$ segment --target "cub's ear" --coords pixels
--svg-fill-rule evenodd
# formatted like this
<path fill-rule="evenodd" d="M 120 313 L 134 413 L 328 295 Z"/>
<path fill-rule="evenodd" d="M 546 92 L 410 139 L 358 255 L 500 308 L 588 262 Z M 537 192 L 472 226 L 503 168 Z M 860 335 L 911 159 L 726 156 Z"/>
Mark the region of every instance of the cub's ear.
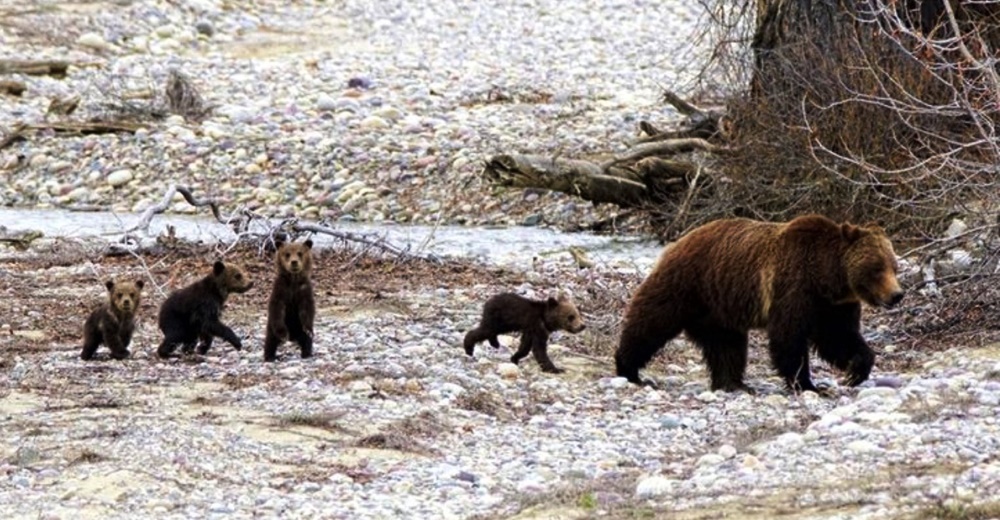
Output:
<path fill-rule="evenodd" d="M 311 249 L 313 246 L 313 241 L 310 239 L 308 239 L 304 241 L 303 244 L 307 249 Z"/>
<path fill-rule="evenodd" d="M 559 300 L 555 297 L 553 297 L 549 296 L 546 302 L 548 307 L 551 308 L 555 307 L 559 305 Z"/>
<path fill-rule="evenodd" d="M 216 261 L 213 266 L 213 273 L 216 277 L 217 276 L 221 275 L 225 270 L 225 264 L 220 260 L 221 261 Z"/>
<path fill-rule="evenodd" d="M 105 284 L 105 286 L 109 292 L 113 290 L 115 284 L 114 281 L 109 279 Z"/>
<path fill-rule="evenodd" d="M 849 223 L 843 223 L 841 226 L 841 232 L 842 236 L 848 243 L 852 243 L 859 239 L 865 233 L 864 229 Z"/>
<path fill-rule="evenodd" d="M 140 290 L 142 290 L 144 287 L 144 281 L 140 279 L 135 281 L 135 286 Z"/>

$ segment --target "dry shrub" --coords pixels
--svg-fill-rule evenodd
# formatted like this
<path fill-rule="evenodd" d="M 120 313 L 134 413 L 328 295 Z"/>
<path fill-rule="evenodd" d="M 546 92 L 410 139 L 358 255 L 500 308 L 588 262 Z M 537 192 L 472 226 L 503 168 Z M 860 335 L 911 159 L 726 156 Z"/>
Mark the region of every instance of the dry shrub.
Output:
<path fill-rule="evenodd" d="M 992 137 L 998 109 L 997 97 L 1000 81 L 984 64 L 992 58 L 991 49 L 1000 49 L 1000 5 L 956 10 L 955 19 L 971 57 L 958 50 L 946 13 L 938 16 L 939 25 L 925 33 L 919 17 L 919 6 L 907 12 L 903 1 L 877 0 L 856 3 L 746 0 L 735 3 L 706 0 L 705 4 L 715 17 L 714 38 L 752 44 L 749 52 L 717 52 L 717 59 L 730 61 L 725 68 L 749 71 L 740 78 L 744 87 L 725 98 L 731 131 L 727 137 L 737 153 L 717 156 L 719 170 L 726 174 L 725 188 L 700 209 L 709 216 L 737 215 L 781 221 L 810 211 L 859 222 L 876 221 L 894 232 L 916 239 L 939 235 L 956 213 L 985 217 L 995 206 L 996 166 L 1000 150 Z"/>

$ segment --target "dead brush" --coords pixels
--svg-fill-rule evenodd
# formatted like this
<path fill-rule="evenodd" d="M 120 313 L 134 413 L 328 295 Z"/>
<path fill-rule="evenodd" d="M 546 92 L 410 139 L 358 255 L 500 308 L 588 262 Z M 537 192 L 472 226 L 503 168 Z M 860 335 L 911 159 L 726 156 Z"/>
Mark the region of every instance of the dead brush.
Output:
<path fill-rule="evenodd" d="M 432 439 L 451 426 L 433 411 L 425 410 L 413 415 L 389 424 L 382 428 L 381 432 L 366 436 L 355 441 L 356 446 L 361 447 L 394 450 L 427 455 L 436 453 L 436 451 L 422 444 L 417 438 Z"/>
<path fill-rule="evenodd" d="M 106 460 L 110 460 L 107 456 L 84 447 L 74 458 L 69 461 L 68 466 L 72 466 L 81 464 L 96 463 L 101 462 Z"/>
<path fill-rule="evenodd" d="M 456 397 L 452 405 L 458 408 L 477 412 L 497 418 L 502 418 L 510 415 L 507 411 L 503 403 L 499 401 L 493 393 L 480 390 L 465 392 Z"/>
<path fill-rule="evenodd" d="M 345 416 L 347 412 L 341 411 L 339 412 L 293 412 L 282 415 L 276 418 L 276 423 L 281 426 L 288 427 L 299 426 L 303 426 L 334 431 L 347 432 L 348 430 L 336 422 Z"/>

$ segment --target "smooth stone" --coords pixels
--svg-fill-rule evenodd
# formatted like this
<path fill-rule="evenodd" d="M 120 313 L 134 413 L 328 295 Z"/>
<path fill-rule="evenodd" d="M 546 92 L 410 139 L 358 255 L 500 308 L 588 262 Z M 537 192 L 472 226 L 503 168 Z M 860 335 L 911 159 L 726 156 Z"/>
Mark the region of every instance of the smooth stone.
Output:
<path fill-rule="evenodd" d="M 639 498 L 649 498 L 658 497 L 666 494 L 674 488 L 677 483 L 676 480 L 667 478 L 662 476 L 653 476 L 642 479 L 637 485 L 635 494 Z"/>
<path fill-rule="evenodd" d="M 86 32 L 78 37 L 76 43 L 81 46 L 98 50 L 105 50 L 110 48 L 110 44 L 106 41 L 104 37 L 95 32 Z"/>
<path fill-rule="evenodd" d="M 338 101 L 332 97 L 324 94 L 319 96 L 316 101 L 316 108 L 321 111 L 333 111 L 337 110 L 338 106 Z"/>
<path fill-rule="evenodd" d="M 846 449 L 853 452 L 861 454 L 878 452 L 882 449 L 873 442 L 865 440 L 856 440 L 847 444 Z"/>
<path fill-rule="evenodd" d="M 360 122 L 360 128 L 370 130 L 384 129 L 390 126 L 388 122 L 384 119 L 377 116 L 373 115 L 367 117 Z"/>
<path fill-rule="evenodd" d="M 513 379 L 517 378 L 520 374 L 520 368 L 515 364 L 507 362 L 508 363 L 502 363 L 497 367 L 497 371 L 500 376 L 506 379 Z"/>
<path fill-rule="evenodd" d="M 199 34 L 209 37 L 213 36 L 215 31 L 214 27 L 209 21 L 205 20 L 199 20 L 194 24 L 195 31 Z"/>
<path fill-rule="evenodd" d="M 133 179 L 133 172 L 128 169 L 116 170 L 107 176 L 107 183 L 113 187 L 119 187 L 128 183 Z"/>

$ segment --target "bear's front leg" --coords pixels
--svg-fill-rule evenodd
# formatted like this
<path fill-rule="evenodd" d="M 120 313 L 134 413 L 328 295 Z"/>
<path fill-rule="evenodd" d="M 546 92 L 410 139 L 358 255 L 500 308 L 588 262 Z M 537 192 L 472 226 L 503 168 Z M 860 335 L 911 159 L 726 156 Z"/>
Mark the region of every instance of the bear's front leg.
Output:
<path fill-rule="evenodd" d="M 812 338 L 820 357 L 838 369 L 846 372 L 846 385 L 855 386 L 867 380 L 873 367 L 875 358 L 874 352 L 867 344 L 860 332 L 861 306 L 857 303 L 842 305 L 832 305 L 824 309 Z"/>
<path fill-rule="evenodd" d="M 218 321 L 207 322 L 204 331 L 212 336 L 222 338 L 233 346 L 235 350 L 239 351 L 242 350 L 242 343 L 239 337 L 226 325 Z"/>
<path fill-rule="evenodd" d="M 548 333 L 543 330 L 524 331 L 524 336 L 529 338 L 531 351 L 533 356 L 543 372 L 557 374 L 565 372 L 565 369 L 557 368 L 549 357 L 547 351 Z"/>
<path fill-rule="evenodd" d="M 109 327 L 104 330 L 104 340 L 110 351 L 112 359 L 120 360 L 128 358 L 130 354 L 126 347 L 119 336 L 117 330 L 113 330 Z"/>

